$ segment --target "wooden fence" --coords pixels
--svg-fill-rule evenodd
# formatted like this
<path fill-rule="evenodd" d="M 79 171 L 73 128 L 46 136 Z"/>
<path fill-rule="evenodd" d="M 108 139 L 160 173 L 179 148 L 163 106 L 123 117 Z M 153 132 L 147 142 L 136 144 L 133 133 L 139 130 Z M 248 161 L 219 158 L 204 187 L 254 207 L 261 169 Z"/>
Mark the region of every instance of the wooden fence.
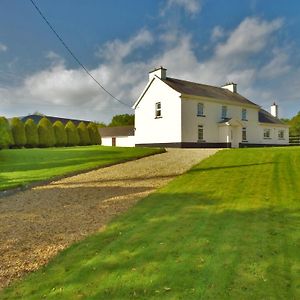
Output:
<path fill-rule="evenodd" d="M 298 136 L 291 136 L 289 137 L 289 141 L 291 145 L 300 145 L 300 135 Z"/>

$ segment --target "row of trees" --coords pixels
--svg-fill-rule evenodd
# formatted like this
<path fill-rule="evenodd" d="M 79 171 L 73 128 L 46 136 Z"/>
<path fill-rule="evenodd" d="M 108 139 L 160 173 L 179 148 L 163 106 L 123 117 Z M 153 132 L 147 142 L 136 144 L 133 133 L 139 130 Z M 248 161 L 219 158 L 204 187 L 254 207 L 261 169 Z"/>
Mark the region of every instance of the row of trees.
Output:
<path fill-rule="evenodd" d="M 89 123 L 87 127 L 83 121 L 76 127 L 72 121 L 70 121 L 64 126 L 61 121 L 57 121 L 52 124 L 46 117 L 42 118 L 37 126 L 32 119 L 28 119 L 25 124 L 18 118 L 13 118 L 10 123 L 5 117 L 0 117 L 0 149 L 7 148 L 20 148 L 25 147 L 29 148 L 40 147 L 52 147 L 75 146 L 94 145 L 101 144 L 101 138 L 96 123 Z"/>

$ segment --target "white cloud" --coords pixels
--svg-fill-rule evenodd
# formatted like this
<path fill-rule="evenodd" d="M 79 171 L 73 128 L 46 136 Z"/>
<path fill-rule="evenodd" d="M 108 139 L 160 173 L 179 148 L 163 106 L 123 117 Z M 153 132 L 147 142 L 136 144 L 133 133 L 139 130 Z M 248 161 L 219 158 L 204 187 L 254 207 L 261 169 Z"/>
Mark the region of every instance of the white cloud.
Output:
<path fill-rule="evenodd" d="M 214 41 L 215 41 L 225 36 L 225 33 L 223 28 L 219 26 L 215 26 L 212 31 L 211 36 L 211 40 Z"/>
<path fill-rule="evenodd" d="M 167 0 L 166 6 L 164 8 L 161 13 L 163 14 L 161 15 L 165 15 L 167 10 L 176 6 L 181 8 L 186 12 L 191 15 L 195 15 L 196 13 L 200 12 L 201 8 L 201 1 L 199 0 Z"/>
<path fill-rule="evenodd" d="M 6 52 L 8 49 L 9 48 L 5 45 L 1 43 L 0 44 L 0 52 Z"/>

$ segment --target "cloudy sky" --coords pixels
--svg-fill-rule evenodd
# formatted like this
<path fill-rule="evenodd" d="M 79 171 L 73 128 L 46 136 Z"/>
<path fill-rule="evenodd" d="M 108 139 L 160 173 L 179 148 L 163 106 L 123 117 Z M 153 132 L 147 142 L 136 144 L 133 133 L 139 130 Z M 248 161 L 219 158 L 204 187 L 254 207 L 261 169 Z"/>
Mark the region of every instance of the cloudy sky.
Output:
<path fill-rule="evenodd" d="M 280 104 L 280 117 L 291 117 L 300 110 L 300 1 L 272 0 L 156 0 L 77 0 L 35 0 L 48 19 L 81 61 L 101 84 L 119 99 L 131 106 L 138 97 L 148 80 L 148 71 L 161 65 L 167 68 L 168 76 L 214 85 L 221 85 L 229 81 L 238 83 L 238 92 L 267 109 L 274 100 Z M 62 46 L 34 9 L 29 0 L 0 0 L 0 114 L 8 117 L 26 115 L 36 111 L 50 115 L 108 122 L 114 114 L 133 113 L 131 109 L 118 103 L 99 88 L 84 72 Z"/>

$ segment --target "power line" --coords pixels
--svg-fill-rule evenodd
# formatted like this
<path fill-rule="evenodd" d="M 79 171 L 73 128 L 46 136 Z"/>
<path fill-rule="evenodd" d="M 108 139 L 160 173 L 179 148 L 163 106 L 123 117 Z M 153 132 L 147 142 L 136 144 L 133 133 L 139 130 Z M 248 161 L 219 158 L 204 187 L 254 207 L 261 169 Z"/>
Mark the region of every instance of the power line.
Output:
<path fill-rule="evenodd" d="M 102 85 L 100 83 L 89 71 L 84 65 L 76 56 L 66 43 L 65 43 L 63 39 L 57 32 L 45 16 L 34 1 L 33 0 L 29 0 L 42 18 L 44 20 L 51 30 L 59 40 L 65 48 L 73 58 L 82 68 L 87 74 L 87 75 L 91 77 L 94 82 L 103 90 L 114 99 L 120 103 L 121 104 L 130 108 L 132 107 L 117 98 Z"/>

